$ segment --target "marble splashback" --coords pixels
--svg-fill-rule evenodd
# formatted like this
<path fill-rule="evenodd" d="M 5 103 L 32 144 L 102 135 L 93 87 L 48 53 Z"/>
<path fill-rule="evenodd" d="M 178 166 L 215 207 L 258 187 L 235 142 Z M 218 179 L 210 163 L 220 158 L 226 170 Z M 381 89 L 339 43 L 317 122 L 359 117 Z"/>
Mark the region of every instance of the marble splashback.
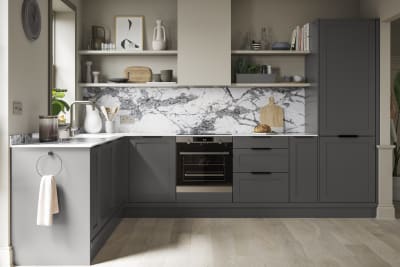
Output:
<path fill-rule="evenodd" d="M 148 132 L 186 134 L 217 133 L 215 134 L 227 133 L 238 134 L 251 133 L 253 129 L 259 122 L 259 110 L 268 103 L 269 96 L 273 96 L 277 104 L 284 108 L 284 132 L 291 133 L 301 133 L 305 131 L 305 92 L 304 88 L 295 89 L 291 88 L 174 88 L 117 88 L 108 87 L 104 88 L 84 88 L 83 94 L 84 98 L 94 100 L 100 106 L 120 106 L 120 111 L 116 121 L 116 127 L 118 132 Z M 119 120 L 123 115 L 126 120 Z"/>

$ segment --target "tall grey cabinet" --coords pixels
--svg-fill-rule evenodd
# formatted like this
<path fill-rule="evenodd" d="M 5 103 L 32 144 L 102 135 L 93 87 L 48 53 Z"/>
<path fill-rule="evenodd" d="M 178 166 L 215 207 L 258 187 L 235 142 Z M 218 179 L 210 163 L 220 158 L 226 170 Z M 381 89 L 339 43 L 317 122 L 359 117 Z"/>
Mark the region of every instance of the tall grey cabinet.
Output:
<path fill-rule="evenodd" d="M 358 19 L 356 20 L 321 20 L 317 22 L 318 26 L 312 35 L 319 39 L 318 46 L 315 50 L 319 53 L 319 97 L 319 124 L 320 144 L 319 148 L 320 160 L 320 198 L 322 202 L 371 203 L 375 202 L 376 165 L 375 160 L 376 111 L 377 95 L 377 65 L 378 52 L 377 41 L 378 29 L 376 20 Z"/>

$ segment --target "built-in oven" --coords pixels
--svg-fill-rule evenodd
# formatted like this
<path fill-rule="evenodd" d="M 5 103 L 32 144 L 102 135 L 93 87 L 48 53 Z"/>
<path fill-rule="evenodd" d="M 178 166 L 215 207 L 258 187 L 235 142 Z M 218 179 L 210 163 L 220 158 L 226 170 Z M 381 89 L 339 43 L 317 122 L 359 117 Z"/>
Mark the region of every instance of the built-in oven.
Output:
<path fill-rule="evenodd" d="M 177 192 L 226 192 L 232 190 L 232 136 L 177 136 L 176 140 L 177 156 Z"/>

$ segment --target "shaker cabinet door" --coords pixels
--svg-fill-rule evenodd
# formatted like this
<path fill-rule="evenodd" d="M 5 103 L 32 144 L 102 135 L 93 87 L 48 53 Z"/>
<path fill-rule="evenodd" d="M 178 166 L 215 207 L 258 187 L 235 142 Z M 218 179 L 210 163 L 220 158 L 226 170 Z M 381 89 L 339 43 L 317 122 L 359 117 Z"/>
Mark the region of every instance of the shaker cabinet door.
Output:
<path fill-rule="evenodd" d="M 329 136 L 336 135 L 359 135 L 370 136 L 375 135 L 375 123 L 376 61 L 376 24 L 375 20 L 321 20 L 320 25 L 320 113 L 319 120 L 320 134 Z"/>
<path fill-rule="evenodd" d="M 178 83 L 182 85 L 190 85 L 197 86 L 201 85 L 206 86 L 231 85 L 231 0 L 178 0 L 178 49 L 179 53 L 177 61 L 178 63 Z"/>
<path fill-rule="evenodd" d="M 129 198 L 130 202 L 171 202 L 175 201 L 176 182 L 175 171 L 175 156 L 175 139 L 172 137 L 139 137 L 130 139 L 129 152 Z"/>
<path fill-rule="evenodd" d="M 290 202 L 301 202 L 305 203 L 316 202 L 318 201 L 318 137 L 292 137 L 290 140 L 290 191 Z"/>
<path fill-rule="evenodd" d="M 375 202 L 375 186 L 376 182 L 375 153 L 375 139 L 372 137 L 348 138 L 327 137 L 320 137 L 320 194 L 322 202 L 351 202 L 355 203 L 368 202 L 372 203 Z"/>

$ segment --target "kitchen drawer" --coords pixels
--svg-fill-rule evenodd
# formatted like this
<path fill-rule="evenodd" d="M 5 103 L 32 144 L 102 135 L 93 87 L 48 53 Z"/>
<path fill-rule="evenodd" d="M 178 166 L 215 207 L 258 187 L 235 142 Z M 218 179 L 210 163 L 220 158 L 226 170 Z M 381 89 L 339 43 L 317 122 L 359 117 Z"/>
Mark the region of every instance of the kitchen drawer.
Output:
<path fill-rule="evenodd" d="M 249 137 L 234 137 L 233 140 L 233 148 L 288 148 L 289 146 L 289 139 L 288 137 L 276 136 L 277 137 L 269 136 L 251 136 Z"/>
<path fill-rule="evenodd" d="M 288 158 L 288 149 L 233 149 L 233 168 L 234 172 L 288 172 L 289 159 Z"/>
<path fill-rule="evenodd" d="M 288 174 L 284 173 L 273 173 L 269 174 L 257 173 L 259 174 L 251 173 L 235 173 L 233 177 L 233 202 L 252 202 L 256 203 L 269 202 L 289 202 L 289 189 Z"/>

